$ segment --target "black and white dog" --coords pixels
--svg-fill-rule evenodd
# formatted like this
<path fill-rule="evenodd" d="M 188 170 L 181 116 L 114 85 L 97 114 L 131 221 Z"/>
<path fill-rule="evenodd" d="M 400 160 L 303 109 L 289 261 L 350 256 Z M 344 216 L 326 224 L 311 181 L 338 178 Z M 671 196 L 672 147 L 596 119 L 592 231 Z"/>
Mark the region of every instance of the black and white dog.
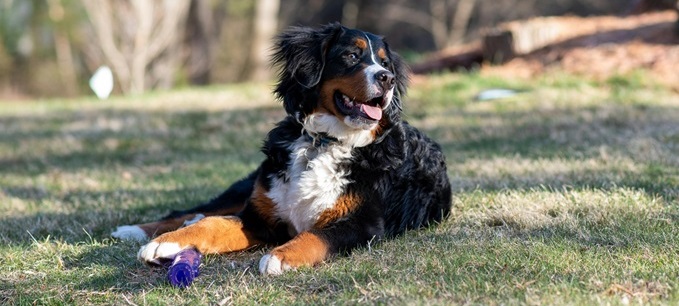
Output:
<path fill-rule="evenodd" d="M 121 238 L 146 239 L 161 234 L 139 250 L 138 257 L 147 263 L 158 263 L 171 258 L 183 249 L 193 247 L 203 253 L 223 253 L 244 250 L 254 246 L 272 244 L 277 246 L 260 260 L 259 269 L 263 274 L 279 274 L 286 270 L 305 265 L 315 265 L 335 254 L 363 245 L 374 239 L 389 237 L 442 220 L 449 214 L 451 205 L 451 189 L 446 171 L 445 159 L 438 145 L 401 119 L 402 100 L 408 80 L 408 71 L 399 56 L 392 51 L 380 36 L 336 24 L 331 24 L 317 29 L 294 27 L 278 36 L 273 61 L 280 69 L 275 95 L 282 101 L 287 114 L 267 135 L 262 150 L 267 157 L 254 172 L 208 203 L 186 211 L 175 211 L 159 222 L 120 227 L 111 235 Z M 191 225 L 181 227 L 186 221 L 192 221 Z"/>

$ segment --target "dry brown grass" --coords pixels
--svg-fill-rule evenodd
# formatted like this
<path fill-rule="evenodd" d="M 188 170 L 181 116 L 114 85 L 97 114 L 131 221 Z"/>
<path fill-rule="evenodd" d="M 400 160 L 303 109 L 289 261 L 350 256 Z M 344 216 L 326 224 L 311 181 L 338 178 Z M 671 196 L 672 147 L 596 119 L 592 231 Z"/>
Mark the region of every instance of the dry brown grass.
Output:
<path fill-rule="evenodd" d="M 437 226 L 354 251 L 350 256 L 340 256 L 315 268 L 302 269 L 276 278 L 259 276 L 255 265 L 266 249 L 225 256 L 206 256 L 201 275 L 188 290 L 176 290 L 165 283 L 163 269 L 149 269 L 134 259 L 138 244 L 113 240 L 107 236 L 116 225 L 148 221 L 172 209 L 187 208 L 215 194 L 256 167 L 262 156 L 257 153 L 262 137 L 284 113 L 270 99 L 267 86 L 254 85 L 178 92 L 102 102 L 87 100 L 4 104 L 0 112 L 0 304 L 356 304 L 624 304 L 629 303 L 672 304 L 679 302 L 679 153 L 679 95 L 636 74 L 620 76 L 599 83 L 559 73 L 528 81 L 474 75 L 437 75 L 415 84 L 406 107 L 407 119 L 439 141 L 447 157 L 455 198 L 452 216 Z M 477 101 L 473 98 L 480 90 L 499 87 L 520 89 L 520 94 L 504 100 Z"/>

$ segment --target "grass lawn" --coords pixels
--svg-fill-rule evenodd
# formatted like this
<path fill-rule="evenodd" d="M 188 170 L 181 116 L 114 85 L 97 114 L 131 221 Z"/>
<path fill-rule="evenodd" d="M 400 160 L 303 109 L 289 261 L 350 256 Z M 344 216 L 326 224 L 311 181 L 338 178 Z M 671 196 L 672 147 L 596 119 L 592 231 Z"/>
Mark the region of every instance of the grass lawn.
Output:
<path fill-rule="evenodd" d="M 679 304 L 679 94 L 650 81 L 642 71 L 599 82 L 556 73 L 530 80 L 510 80 L 480 75 L 439 75 L 415 82 L 405 106 L 406 119 L 441 143 L 447 157 L 454 194 L 453 214 L 440 225 L 355 251 L 350 257 L 337 257 L 315 268 L 304 268 L 276 277 L 259 276 L 256 263 L 266 250 L 204 258 L 201 275 L 189 289 L 179 290 L 167 284 L 164 270 L 148 268 L 134 258 L 140 244 L 115 240 L 107 236 L 117 225 L 151 221 L 171 210 L 191 207 L 219 193 L 231 182 L 256 168 L 263 155 L 257 150 L 266 132 L 285 114 L 271 99 L 267 85 L 245 85 L 155 93 L 135 98 L 116 98 L 103 102 L 90 99 L 19 102 L 0 102 L 0 304 L 131 304 L 399 304 Z M 474 95 L 487 88 L 510 88 L 520 90 L 518 95 L 500 100 L 476 101 Z"/>

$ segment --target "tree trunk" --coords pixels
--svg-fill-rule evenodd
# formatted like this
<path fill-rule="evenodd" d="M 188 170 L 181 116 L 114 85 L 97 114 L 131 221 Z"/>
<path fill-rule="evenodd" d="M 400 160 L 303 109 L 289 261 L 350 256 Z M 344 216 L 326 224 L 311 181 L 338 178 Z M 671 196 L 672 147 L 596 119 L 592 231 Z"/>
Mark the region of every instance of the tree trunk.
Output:
<path fill-rule="evenodd" d="M 347 0 L 343 6 L 342 15 L 342 24 L 347 27 L 352 28 L 356 28 L 359 14 L 360 10 L 360 4 L 358 0 Z"/>
<path fill-rule="evenodd" d="M 64 93 L 68 96 L 75 96 L 78 91 L 78 87 L 77 74 L 72 52 L 71 43 L 63 28 L 58 26 L 63 21 L 64 15 L 64 8 L 60 0 L 49 0 L 47 2 L 50 20 L 56 25 L 53 29 L 54 43 L 55 51 L 57 59 L 57 66 L 59 71 L 61 84 L 63 85 Z"/>
<path fill-rule="evenodd" d="M 270 55 L 269 51 L 271 47 L 272 40 L 277 30 L 277 25 L 280 0 L 258 0 L 256 4 L 254 22 L 254 35 L 252 45 L 251 56 L 252 70 L 250 74 L 250 79 L 256 81 L 268 80 L 271 76 L 271 71 L 268 64 Z"/>
<path fill-rule="evenodd" d="M 469 22 L 473 13 L 476 2 L 476 0 L 459 0 L 456 8 L 454 16 L 451 21 L 450 32 L 449 37 L 447 41 L 448 46 L 461 43 L 465 36 L 467 31 Z"/>
<path fill-rule="evenodd" d="M 192 0 L 187 21 L 187 30 L 185 43 L 188 49 L 186 67 L 190 84 L 198 85 L 207 85 L 210 81 L 210 74 L 212 65 L 214 61 L 213 49 L 216 38 L 216 32 L 215 21 L 209 3 L 205 0 Z"/>

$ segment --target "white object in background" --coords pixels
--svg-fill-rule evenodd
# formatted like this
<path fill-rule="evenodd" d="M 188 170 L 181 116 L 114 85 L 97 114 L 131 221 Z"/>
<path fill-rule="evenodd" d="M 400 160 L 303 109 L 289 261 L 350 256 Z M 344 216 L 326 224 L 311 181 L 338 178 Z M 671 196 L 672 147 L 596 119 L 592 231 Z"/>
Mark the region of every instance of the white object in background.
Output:
<path fill-rule="evenodd" d="M 114 83 L 113 76 L 112 72 L 110 68 L 106 66 L 100 66 L 95 72 L 89 81 L 89 85 L 99 99 L 107 99 L 112 91 Z"/>
<path fill-rule="evenodd" d="M 513 96 L 517 94 L 517 90 L 507 89 L 488 89 L 481 92 L 476 96 L 476 100 L 481 101 L 493 100 L 505 98 Z"/>

